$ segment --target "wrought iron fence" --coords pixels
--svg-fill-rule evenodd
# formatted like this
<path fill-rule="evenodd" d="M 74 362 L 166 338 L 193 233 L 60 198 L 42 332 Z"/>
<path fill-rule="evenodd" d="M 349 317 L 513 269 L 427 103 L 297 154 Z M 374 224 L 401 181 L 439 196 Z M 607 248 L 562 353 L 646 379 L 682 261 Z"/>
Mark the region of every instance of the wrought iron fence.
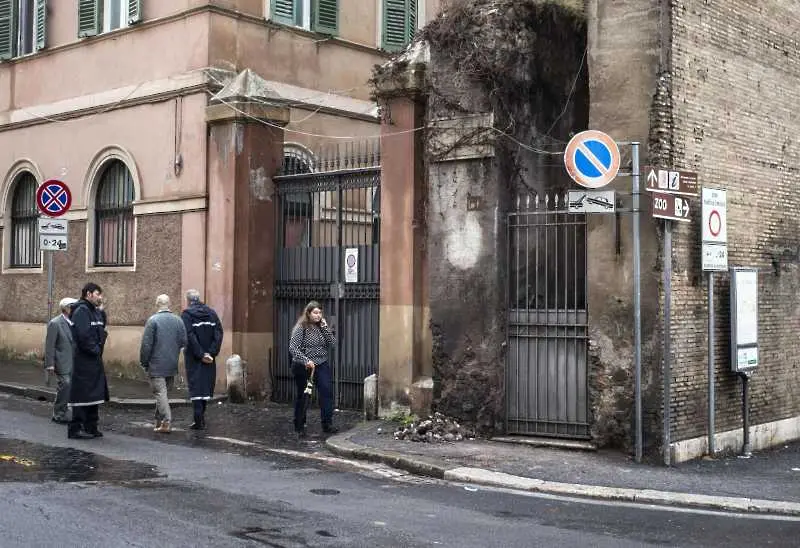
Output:
<path fill-rule="evenodd" d="M 508 219 L 509 307 L 507 390 L 507 425 L 509 433 L 585 438 L 589 436 L 588 413 L 587 326 L 586 215 L 569 213 L 566 195 L 556 194 L 552 196 L 520 196 Z"/>

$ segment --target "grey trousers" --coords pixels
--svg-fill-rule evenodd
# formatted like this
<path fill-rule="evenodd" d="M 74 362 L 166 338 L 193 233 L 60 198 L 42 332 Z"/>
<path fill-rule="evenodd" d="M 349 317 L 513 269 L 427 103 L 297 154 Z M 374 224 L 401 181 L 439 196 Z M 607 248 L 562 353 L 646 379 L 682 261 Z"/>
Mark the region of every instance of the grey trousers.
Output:
<path fill-rule="evenodd" d="M 174 377 L 169 377 L 150 377 L 150 383 L 156 401 L 155 416 L 156 424 L 165 421 L 172 422 L 171 415 L 171 410 L 168 397 L 168 390 L 173 389 Z"/>
<path fill-rule="evenodd" d="M 70 393 L 71 378 L 71 374 L 64 374 L 56 373 L 57 381 L 57 392 L 53 408 L 53 418 L 57 420 L 70 420 L 70 415 L 68 405 Z"/>

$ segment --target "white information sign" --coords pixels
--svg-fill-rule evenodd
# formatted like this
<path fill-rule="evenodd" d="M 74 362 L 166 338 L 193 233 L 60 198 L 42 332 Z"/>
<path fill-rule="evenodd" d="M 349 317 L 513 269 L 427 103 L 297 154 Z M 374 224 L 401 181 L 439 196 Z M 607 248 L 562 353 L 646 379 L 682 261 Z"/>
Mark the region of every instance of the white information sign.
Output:
<path fill-rule="evenodd" d="M 724 272 L 728 270 L 728 258 L 727 245 L 723 244 L 715 244 L 703 243 L 702 248 L 702 267 L 703 271 L 713 271 Z"/>
<path fill-rule="evenodd" d="M 727 191 L 718 189 L 702 188 L 702 267 L 703 271 L 727 271 L 728 266 L 726 212 L 727 196 Z"/>
<path fill-rule="evenodd" d="M 358 283 L 358 267 L 359 269 L 358 260 L 358 248 L 347 248 L 345 251 L 345 283 Z"/>
<path fill-rule="evenodd" d="M 38 222 L 39 234 L 54 235 L 62 235 L 66 236 L 68 233 L 68 221 L 63 219 L 44 217 L 39 217 Z"/>
<path fill-rule="evenodd" d="M 568 193 L 568 211 L 571 213 L 615 213 L 616 198 L 615 191 L 579 190 L 581 191 L 571 190 Z"/>
<path fill-rule="evenodd" d="M 756 269 L 745 269 L 733 268 L 731 272 L 731 325 L 732 367 L 735 372 L 741 372 L 756 368 L 758 364 L 758 273 Z"/>
<path fill-rule="evenodd" d="M 39 238 L 40 244 L 40 249 L 43 251 L 66 251 L 68 247 L 68 240 L 66 235 L 56 235 L 40 234 Z"/>
<path fill-rule="evenodd" d="M 727 244 L 726 214 L 727 191 L 723 190 L 707 188 L 702 188 L 702 241 L 710 243 Z"/>

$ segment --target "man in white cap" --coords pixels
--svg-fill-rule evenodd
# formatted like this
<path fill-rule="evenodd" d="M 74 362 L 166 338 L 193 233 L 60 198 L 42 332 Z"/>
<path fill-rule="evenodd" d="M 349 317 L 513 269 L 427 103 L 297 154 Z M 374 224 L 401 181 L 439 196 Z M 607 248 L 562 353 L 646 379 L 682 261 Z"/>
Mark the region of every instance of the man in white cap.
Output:
<path fill-rule="evenodd" d="M 52 421 L 62 424 L 69 423 L 68 408 L 73 361 L 74 346 L 71 328 L 72 324 L 70 318 L 73 306 L 78 300 L 71 298 L 63 298 L 59 304 L 61 313 L 49 321 L 47 328 L 45 344 L 45 366 L 49 374 L 55 374 L 57 378 L 57 393 L 53 409 Z"/>

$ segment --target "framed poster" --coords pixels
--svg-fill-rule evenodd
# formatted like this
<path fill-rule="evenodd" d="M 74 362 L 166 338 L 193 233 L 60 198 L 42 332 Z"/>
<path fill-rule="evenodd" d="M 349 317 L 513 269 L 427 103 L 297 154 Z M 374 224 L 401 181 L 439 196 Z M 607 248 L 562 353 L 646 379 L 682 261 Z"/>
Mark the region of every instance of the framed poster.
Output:
<path fill-rule="evenodd" d="M 752 371 L 757 367 L 759 362 L 758 343 L 758 270 L 753 268 L 731 268 L 731 278 L 730 298 L 731 302 L 731 366 L 733 371 L 738 373 Z"/>

